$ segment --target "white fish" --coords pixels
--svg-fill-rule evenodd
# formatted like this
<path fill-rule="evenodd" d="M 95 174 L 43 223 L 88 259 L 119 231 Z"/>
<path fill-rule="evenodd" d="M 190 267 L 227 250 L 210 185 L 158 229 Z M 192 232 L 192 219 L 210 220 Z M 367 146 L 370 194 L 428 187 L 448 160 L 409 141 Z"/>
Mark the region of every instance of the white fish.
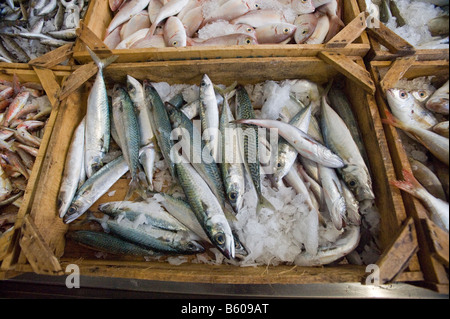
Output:
<path fill-rule="evenodd" d="M 176 15 L 188 4 L 189 0 L 171 0 L 171 1 L 164 5 L 160 10 L 148 33 L 150 37 L 153 36 L 158 25 L 164 20 L 172 16 Z"/>
<path fill-rule="evenodd" d="M 149 0 L 131 0 L 122 6 L 120 10 L 116 13 L 114 17 L 111 21 L 106 31 L 107 34 L 111 33 L 115 28 L 122 24 L 126 22 L 146 8 L 149 3 Z"/>
<path fill-rule="evenodd" d="M 164 26 L 164 38 L 168 47 L 185 47 L 187 44 L 187 37 L 185 28 L 183 24 L 179 18 L 173 16 L 168 18 Z"/>
<path fill-rule="evenodd" d="M 144 10 L 134 16 L 127 22 L 123 24 L 120 30 L 120 34 L 122 40 L 141 29 L 148 28 L 150 28 L 151 23 L 150 22 L 147 11 Z"/>
<path fill-rule="evenodd" d="M 144 39 L 145 39 L 146 35 L 148 34 L 149 28 L 145 28 L 137 31 L 121 41 L 115 48 L 117 50 L 122 49 L 126 49 L 130 48 L 137 43 Z"/>
<path fill-rule="evenodd" d="M 305 42 L 314 32 L 317 26 L 318 20 L 318 18 L 316 14 L 312 13 L 310 14 L 306 14 L 298 16 L 294 22 L 294 24 L 297 28 L 295 33 L 294 36 L 295 41 L 297 44 L 301 44 Z"/>
<path fill-rule="evenodd" d="M 186 33 L 188 37 L 192 37 L 197 31 L 204 22 L 202 7 L 195 7 L 186 13 L 186 14 L 179 18 L 182 22 L 186 30 Z"/>
<path fill-rule="evenodd" d="M 308 44 L 322 44 L 325 40 L 330 28 L 330 22 L 328 16 L 324 15 L 320 17 L 319 17 L 316 28 L 315 29 L 312 35 L 307 39 L 305 43 Z"/>
<path fill-rule="evenodd" d="M 247 13 L 230 21 L 230 23 L 235 24 L 244 24 L 249 25 L 255 28 L 263 26 L 267 24 L 274 23 L 287 23 L 286 19 L 282 11 L 278 10 L 268 9 L 258 10 L 250 11 Z"/>
<path fill-rule="evenodd" d="M 279 23 L 275 24 L 268 24 L 264 26 L 260 27 L 256 29 L 256 36 L 258 43 L 263 44 L 280 43 L 284 41 L 289 40 L 293 35 L 297 28 L 296 26 L 291 24 L 285 23 Z"/>
<path fill-rule="evenodd" d="M 299 15 L 302 14 L 306 14 L 311 13 L 315 11 L 316 7 L 313 3 L 313 0 L 292 0 L 291 3 L 291 7 L 294 11 L 295 13 Z"/>
<path fill-rule="evenodd" d="M 417 198 L 423 203 L 428 210 L 431 215 L 431 219 L 439 226 L 443 229 L 449 232 L 449 204 L 446 202 L 433 196 L 417 181 L 412 173 L 406 170 L 403 170 L 404 181 L 395 181 L 391 182 L 391 184 L 407 192 Z"/>

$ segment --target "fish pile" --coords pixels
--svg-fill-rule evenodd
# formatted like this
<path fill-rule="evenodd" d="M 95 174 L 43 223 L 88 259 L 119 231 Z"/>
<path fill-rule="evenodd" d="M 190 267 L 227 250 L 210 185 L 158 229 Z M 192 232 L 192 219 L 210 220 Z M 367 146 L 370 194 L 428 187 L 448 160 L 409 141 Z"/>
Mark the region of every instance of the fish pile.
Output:
<path fill-rule="evenodd" d="M 401 137 L 406 151 L 409 156 L 412 171 L 404 170 L 403 175 L 406 180 L 393 182 L 394 185 L 418 198 L 428 210 L 431 219 L 444 230 L 449 231 L 449 180 L 448 176 L 449 156 L 449 130 L 448 126 L 449 102 L 449 81 L 436 90 L 426 79 L 419 78 L 411 81 L 401 81 L 396 87 L 387 91 L 387 99 L 390 109 L 384 122 L 398 128 L 405 133 Z"/>
<path fill-rule="evenodd" d="M 375 200 L 369 170 L 362 154 L 359 133 L 354 121 L 349 104 L 341 90 L 334 85 L 318 100 L 312 91 L 319 92 L 318 85 L 308 81 L 295 81 L 286 107 L 280 107 L 274 119 L 264 118 L 257 116 L 252 97 L 255 91 L 236 83 L 230 86 L 217 85 L 205 74 L 198 86 L 176 85 L 177 93 L 166 83 L 171 94 L 164 92 L 165 83 L 142 82 L 128 75 L 126 85 L 116 84 L 107 90 L 102 70 L 117 57 L 100 60 L 88 49 L 99 69 L 88 99 L 87 113 L 74 132 L 68 153 L 58 198 L 59 215 L 68 225 L 92 210 L 81 222 L 95 221 L 104 231 L 82 230 L 69 231 L 68 236 L 80 244 L 108 253 L 149 257 L 198 255 L 198 261 L 206 259 L 207 250 L 228 261 L 245 260 L 249 263 L 260 262 L 261 244 L 268 239 L 276 243 L 268 253 L 286 252 L 290 257 L 279 257 L 280 262 L 290 261 L 300 265 L 317 265 L 331 263 L 354 251 L 359 243 L 362 219 L 360 206 L 372 206 Z M 92 207 L 120 179 L 127 175 L 128 190 L 122 201 L 103 202 L 97 207 Z M 262 128 L 270 128 L 270 135 L 260 134 Z M 269 153 L 269 163 L 262 159 L 262 153 Z M 264 235 L 255 233 L 265 223 Z M 164 183 L 157 185 L 157 178 L 164 178 Z M 332 101 L 338 111 L 331 108 L 328 98 Z"/>
<path fill-rule="evenodd" d="M 344 23 L 340 20 L 339 0 L 184 0 L 109 0 L 110 8 L 114 15 L 106 31 L 104 42 L 110 49 L 126 49 L 197 46 L 222 46 L 237 45 L 302 43 L 311 44 L 319 44 L 327 42 L 337 34 Z"/>
<path fill-rule="evenodd" d="M 435 49 L 448 48 L 449 40 L 449 0 L 366 0 L 368 11 L 382 22 L 389 28 L 414 46 L 419 49 Z"/>
<path fill-rule="evenodd" d="M 0 62 L 15 63 L 26 63 L 33 59 L 38 57 L 63 45 L 74 42 L 76 38 L 76 29 L 78 28 L 80 20 L 84 17 L 88 7 L 89 0 L 26 0 L 17 1 L 12 0 L 0 3 Z"/>
<path fill-rule="evenodd" d="M 46 122 L 52 110 L 51 105 L 41 85 L 37 83 L 20 83 L 15 75 L 13 81 L 0 80 L 0 234 L 14 225 L 18 209 L 21 204 L 27 183 L 35 161 L 45 129 Z"/>

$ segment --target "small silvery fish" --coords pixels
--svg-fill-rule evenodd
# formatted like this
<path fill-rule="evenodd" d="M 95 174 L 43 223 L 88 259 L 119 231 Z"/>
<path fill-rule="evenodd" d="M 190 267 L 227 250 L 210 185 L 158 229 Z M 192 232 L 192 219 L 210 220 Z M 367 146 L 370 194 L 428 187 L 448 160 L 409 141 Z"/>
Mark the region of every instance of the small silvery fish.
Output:
<path fill-rule="evenodd" d="M 422 163 L 412 158 L 409 158 L 413 175 L 426 190 L 435 197 L 445 201 L 446 197 L 445 192 L 441 183 L 439 179 L 432 170 Z"/>
<path fill-rule="evenodd" d="M 178 157 L 175 166 L 176 167 L 178 179 L 183 189 L 187 199 L 199 222 L 208 236 L 210 240 L 226 258 L 234 258 L 235 254 L 235 245 L 234 240 L 230 226 L 219 202 L 206 183 L 190 164 L 183 161 L 177 153 Z"/>
<path fill-rule="evenodd" d="M 339 179 L 335 170 L 321 165 L 319 165 L 319 175 L 321 180 L 321 184 L 323 188 L 325 201 L 333 224 L 337 230 L 341 230 L 343 227 L 343 220 L 345 216 L 347 209 L 346 202 L 343 193 L 342 187 Z"/>
<path fill-rule="evenodd" d="M 85 168 L 87 177 L 90 177 L 102 167 L 103 163 L 102 159 L 109 150 L 110 136 L 110 109 L 108 97 L 106 90 L 106 86 L 103 77 L 103 69 L 116 60 L 118 56 L 112 56 L 104 60 L 100 60 L 87 46 L 87 49 L 90 53 L 92 58 L 98 67 L 98 70 L 94 84 L 89 94 L 88 99 L 86 115 L 85 148 Z"/>
<path fill-rule="evenodd" d="M 345 165 L 338 169 L 343 179 L 355 195 L 359 201 L 366 200 L 371 200 L 375 198 L 373 193 L 371 176 L 363 158 L 348 128 L 344 122 L 334 110 L 330 106 L 327 102 L 325 96 L 322 99 L 321 125 L 323 136 L 326 145 L 333 151 L 340 156 Z"/>
<path fill-rule="evenodd" d="M 80 230 L 81 231 L 69 232 L 68 234 L 68 238 L 73 240 L 82 245 L 92 249 L 108 253 L 120 255 L 143 256 L 161 256 L 162 254 L 149 249 L 143 248 L 142 247 L 105 233 L 92 231 Z"/>
<path fill-rule="evenodd" d="M 426 105 L 427 109 L 428 109 L 434 112 L 439 113 L 446 115 L 450 114 L 449 113 L 449 81 L 448 81 L 433 94 L 427 102 Z"/>
<path fill-rule="evenodd" d="M 412 94 L 404 90 L 398 89 L 391 89 L 386 92 L 388 102 L 392 113 L 399 119 L 403 122 L 412 125 L 416 125 L 425 129 L 429 129 L 433 126 L 437 124 L 437 120 L 435 116 L 428 110 L 420 105 L 412 95 Z"/>
<path fill-rule="evenodd" d="M 431 131 L 418 127 L 407 124 L 396 118 L 388 111 L 386 111 L 386 117 L 388 118 L 382 120 L 383 123 L 391 125 L 401 129 L 406 132 L 410 134 L 420 143 L 424 146 L 437 158 L 441 161 L 448 166 L 449 164 L 449 139 Z"/>
<path fill-rule="evenodd" d="M 124 157 L 127 162 L 131 175 L 131 182 L 126 197 L 127 200 L 134 191 L 138 191 L 140 187 L 138 174 L 140 170 L 139 155 L 141 138 L 140 135 L 139 124 L 134 110 L 134 106 L 126 90 L 116 85 L 113 91 L 112 104 L 112 117 L 120 142 L 120 146 L 123 153 Z"/>
<path fill-rule="evenodd" d="M 83 159 L 84 155 L 84 147 L 85 119 L 83 119 L 74 132 L 70 146 L 67 155 L 64 168 L 63 176 L 58 196 L 58 205 L 60 218 L 63 218 L 67 211 L 77 190 L 84 165 Z"/>
<path fill-rule="evenodd" d="M 74 197 L 68 210 L 63 219 L 66 224 L 70 223 L 82 215 L 102 196 L 129 170 L 126 160 L 123 156 L 120 156 L 104 166 L 87 180 L 78 190 Z"/>

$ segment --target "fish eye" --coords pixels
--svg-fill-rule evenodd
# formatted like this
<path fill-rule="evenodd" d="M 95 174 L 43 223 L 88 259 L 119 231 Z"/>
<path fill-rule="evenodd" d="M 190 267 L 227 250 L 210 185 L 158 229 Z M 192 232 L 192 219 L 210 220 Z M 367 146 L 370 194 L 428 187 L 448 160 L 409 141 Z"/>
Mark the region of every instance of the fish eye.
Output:
<path fill-rule="evenodd" d="M 188 243 L 187 247 L 190 251 L 191 249 L 191 251 L 196 249 L 196 247 L 193 243 L 189 242 L 191 243 Z"/>
<path fill-rule="evenodd" d="M 69 208 L 68 213 L 71 213 L 72 214 L 76 212 L 76 208 L 72 206 L 72 207 Z"/>
<path fill-rule="evenodd" d="M 225 242 L 225 237 L 223 233 L 219 233 L 214 236 L 215 242 L 219 245 L 223 245 Z"/>
<path fill-rule="evenodd" d="M 235 201 L 237 198 L 237 193 L 235 192 L 231 192 L 229 195 L 230 200 Z"/>
<path fill-rule="evenodd" d="M 178 45 L 178 41 L 173 41 L 172 45 L 174 46 Z"/>
<path fill-rule="evenodd" d="M 353 188 L 354 187 L 355 187 L 357 183 L 355 182 L 357 181 L 352 180 L 349 182 L 349 186 Z"/>
<path fill-rule="evenodd" d="M 245 42 L 248 44 L 251 44 L 252 42 L 250 38 L 247 38 Z"/>
<path fill-rule="evenodd" d="M 305 4 L 310 0 L 301 0 L 302 3 Z"/>
<path fill-rule="evenodd" d="M 306 29 L 304 30 L 303 30 L 302 34 L 304 35 L 308 33 L 308 30 Z"/>
<path fill-rule="evenodd" d="M 278 168 L 281 168 L 282 166 L 281 162 L 280 164 L 279 162 L 277 165 Z"/>
<path fill-rule="evenodd" d="M 247 28 L 247 32 L 252 32 L 252 29 L 251 28 Z"/>
<path fill-rule="evenodd" d="M 289 33 L 290 29 L 288 28 L 286 28 L 282 31 L 286 34 Z"/>
<path fill-rule="evenodd" d="M 399 94 L 400 98 L 405 99 L 407 98 L 408 94 L 406 91 L 402 90 Z"/>
<path fill-rule="evenodd" d="M 426 96 L 426 92 L 422 91 L 420 91 L 419 94 L 420 97 L 425 97 Z"/>

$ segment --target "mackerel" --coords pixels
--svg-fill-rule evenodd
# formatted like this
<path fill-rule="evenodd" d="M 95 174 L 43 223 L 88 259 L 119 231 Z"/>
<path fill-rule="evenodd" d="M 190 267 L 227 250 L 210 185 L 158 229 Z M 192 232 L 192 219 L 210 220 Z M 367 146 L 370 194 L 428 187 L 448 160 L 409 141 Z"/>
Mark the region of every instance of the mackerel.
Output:
<path fill-rule="evenodd" d="M 90 177 L 103 166 L 103 158 L 109 150 L 110 138 L 110 107 L 106 87 L 103 76 L 103 69 L 116 60 L 119 56 L 112 56 L 104 60 L 100 60 L 87 46 L 87 49 L 98 68 L 98 70 L 95 81 L 88 97 L 86 120 L 85 143 L 85 168 L 87 177 Z"/>
<path fill-rule="evenodd" d="M 148 249 L 126 241 L 111 235 L 101 232 L 90 231 L 80 230 L 81 231 L 69 232 L 68 234 L 68 238 L 73 240 L 86 247 L 96 250 L 108 253 L 119 255 L 146 256 L 153 257 L 162 255 L 161 253 Z"/>
<path fill-rule="evenodd" d="M 200 86 L 200 115 L 202 130 L 202 137 L 206 135 L 206 139 L 205 146 L 208 147 L 211 152 L 212 157 L 216 162 L 218 161 L 219 145 L 219 137 L 218 133 L 219 125 L 219 112 L 218 105 L 214 89 L 214 86 L 209 77 L 205 74 L 202 79 Z"/>

